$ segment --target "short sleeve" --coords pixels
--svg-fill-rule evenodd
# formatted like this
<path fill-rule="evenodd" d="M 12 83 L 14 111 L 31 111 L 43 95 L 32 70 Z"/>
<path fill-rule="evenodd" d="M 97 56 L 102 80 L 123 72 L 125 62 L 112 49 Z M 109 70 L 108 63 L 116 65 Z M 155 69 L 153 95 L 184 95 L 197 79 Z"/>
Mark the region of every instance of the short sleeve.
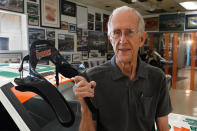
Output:
<path fill-rule="evenodd" d="M 170 98 L 169 91 L 166 85 L 166 80 L 165 75 L 164 77 L 161 84 L 161 88 L 159 92 L 159 96 L 158 100 L 159 98 L 157 105 L 156 113 L 156 117 L 161 117 L 167 115 L 172 111 L 172 107 Z"/>

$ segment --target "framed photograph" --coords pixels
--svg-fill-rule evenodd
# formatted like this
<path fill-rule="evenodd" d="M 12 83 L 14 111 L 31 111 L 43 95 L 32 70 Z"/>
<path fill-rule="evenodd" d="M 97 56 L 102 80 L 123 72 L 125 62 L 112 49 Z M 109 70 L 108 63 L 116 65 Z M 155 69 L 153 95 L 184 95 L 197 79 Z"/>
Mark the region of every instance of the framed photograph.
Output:
<path fill-rule="evenodd" d="M 75 17 L 76 17 L 76 4 L 68 1 L 66 0 L 61 0 L 61 14 L 70 16 Z"/>
<path fill-rule="evenodd" d="M 29 43 L 30 45 L 37 40 L 45 40 L 45 29 L 35 28 L 29 28 L 28 31 L 29 39 Z"/>
<path fill-rule="evenodd" d="M 38 4 L 27 2 L 27 13 L 31 15 L 39 15 L 38 10 L 39 12 L 39 9 Z"/>
<path fill-rule="evenodd" d="M 185 18 L 185 14 L 183 13 L 179 13 L 181 14 L 170 14 L 160 15 L 159 18 L 159 31 L 184 31 Z"/>
<path fill-rule="evenodd" d="M 41 26 L 46 27 L 56 28 L 60 28 L 60 19 L 61 21 L 60 14 L 60 9 L 59 4 L 60 6 L 60 0 L 40 0 L 40 4 L 41 8 L 40 10 L 41 18 Z"/>
<path fill-rule="evenodd" d="M 82 54 L 82 60 L 88 60 L 88 51 L 83 51 Z"/>
<path fill-rule="evenodd" d="M 28 16 L 28 25 L 37 26 L 39 26 L 39 16 L 29 15 Z"/>
<path fill-rule="evenodd" d="M 22 58 L 22 52 L 9 52 L 7 53 L 0 53 L 0 59 L 1 57 L 0 62 L 1 63 L 20 63 Z"/>
<path fill-rule="evenodd" d="M 187 16 L 186 14 L 185 21 L 185 29 L 197 29 L 197 14 L 188 14 Z"/>
<path fill-rule="evenodd" d="M 68 31 L 72 33 L 76 33 L 76 27 L 77 29 L 76 24 L 73 24 L 69 23 L 68 26 Z"/>
<path fill-rule="evenodd" d="M 54 46 L 55 48 L 55 30 L 46 30 L 46 39 L 51 42 Z"/>
<path fill-rule="evenodd" d="M 94 14 L 88 13 L 88 22 L 94 22 Z"/>
<path fill-rule="evenodd" d="M 82 36 L 82 29 L 81 28 L 77 28 L 77 36 L 80 37 Z"/>
<path fill-rule="evenodd" d="M 88 30 L 94 30 L 94 23 L 92 22 L 88 22 Z"/>
<path fill-rule="evenodd" d="M 72 54 L 62 54 L 61 52 L 61 54 L 66 61 L 70 63 L 72 62 Z"/>
<path fill-rule="evenodd" d="M 73 53 L 72 56 L 72 62 L 81 62 L 81 53 Z"/>
<path fill-rule="evenodd" d="M 0 50 L 9 50 L 9 38 L 7 37 L 0 37 Z M 0 56 L 0 58 L 1 58 L 1 57 Z"/>
<path fill-rule="evenodd" d="M 108 29 L 107 31 L 107 24 L 109 19 L 109 15 L 105 14 L 103 14 L 103 32 L 107 33 Z"/>
<path fill-rule="evenodd" d="M 89 58 L 97 58 L 101 55 L 99 53 L 95 52 L 89 52 Z"/>
<path fill-rule="evenodd" d="M 0 0 L 0 9 L 2 9 L 16 12 L 23 13 L 24 13 L 24 0 L 11 0 L 13 1 L 9 0 Z"/>
<path fill-rule="evenodd" d="M 101 21 L 101 14 L 99 13 L 95 13 L 95 17 L 96 21 Z"/>
<path fill-rule="evenodd" d="M 38 0 L 29 0 L 27 1 L 34 2 L 38 3 L 40 1 Z"/>
<path fill-rule="evenodd" d="M 95 24 L 95 31 L 102 31 L 102 22 L 96 21 Z"/>
<path fill-rule="evenodd" d="M 159 31 L 159 18 L 157 17 L 152 17 L 150 18 L 146 18 L 144 19 L 145 23 L 145 31 Z"/>
<path fill-rule="evenodd" d="M 64 30 L 68 30 L 68 22 L 64 21 L 61 21 L 61 29 Z"/>
<path fill-rule="evenodd" d="M 74 35 L 64 34 L 58 34 L 58 50 L 61 51 L 73 52 L 74 50 Z"/>

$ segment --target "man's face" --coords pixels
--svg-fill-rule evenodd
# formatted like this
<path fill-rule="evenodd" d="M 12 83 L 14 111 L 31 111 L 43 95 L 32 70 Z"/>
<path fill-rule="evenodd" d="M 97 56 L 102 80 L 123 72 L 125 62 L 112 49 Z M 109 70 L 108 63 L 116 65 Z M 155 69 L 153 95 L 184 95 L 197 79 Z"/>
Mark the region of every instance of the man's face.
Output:
<path fill-rule="evenodd" d="M 141 36 L 140 34 L 139 36 L 138 29 L 138 17 L 135 12 L 132 13 L 128 11 L 122 11 L 112 17 L 111 21 L 112 35 L 108 36 L 113 47 L 113 49 L 116 55 L 116 62 L 121 63 L 125 63 L 123 64 L 134 62 L 136 59 L 138 54 L 138 50 L 144 43 L 146 37 L 146 33 L 144 31 Z M 119 34 L 121 35 L 118 35 Z"/>

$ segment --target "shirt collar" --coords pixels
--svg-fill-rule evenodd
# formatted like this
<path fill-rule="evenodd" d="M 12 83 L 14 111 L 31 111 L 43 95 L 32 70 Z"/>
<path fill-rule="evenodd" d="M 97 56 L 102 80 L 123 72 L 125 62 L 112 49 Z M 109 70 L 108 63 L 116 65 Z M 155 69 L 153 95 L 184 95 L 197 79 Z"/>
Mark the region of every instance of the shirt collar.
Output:
<path fill-rule="evenodd" d="M 145 66 L 148 65 L 139 58 L 141 57 L 138 57 L 137 62 L 138 60 L 137 64 L 138 62 L 137 67 L 136 75 L 134 79 L 135 80 L 136 80 L 140 78 L 146 78 L 148 77 L 147 70 L 146 71 Z M 113 80 L 116 80 L 126 76 L 126 75 L 122 73 L 120 69 L 117 65 L 116 63 L 116 59 L 115 55 L 114 55 L 111 60 L 111 63 L 114 68 L 112 69 L 114 69 L 112 75 Z"/>

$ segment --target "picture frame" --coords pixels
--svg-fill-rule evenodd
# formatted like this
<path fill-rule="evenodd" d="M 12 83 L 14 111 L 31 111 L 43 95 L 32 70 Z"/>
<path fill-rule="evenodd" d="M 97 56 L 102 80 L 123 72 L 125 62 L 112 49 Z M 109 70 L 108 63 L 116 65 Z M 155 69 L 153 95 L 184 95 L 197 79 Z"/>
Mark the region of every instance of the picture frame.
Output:
<path fill-rule="evenodd" d="M 35 28 L 28 28 L 29 43 L 29 45 L 30 45 L 37 40 L 45 40 L 45 29 Z"/>
<path fill-rule="evenodd" d="M 40 1 L 38 0 L 29 0 L 27 1 L 38 3 Z"/>
<path fill-rule="evenodd" d="M 65 60 L 69 63 L 73 62 L 72 61 L 72 54 L 70 52 L 69 54 L 67 53 L 61 52 L 61 54 Z"/>
<path fill-rule="evenodd" d="M 76 24 L 69 23 L 68 26 L 68 31 L 72 33 L 76 33 L 76 28 L 77 28 Z"/>
<path fill-rule="evenodd" d="M 28 15 L 28 25 L 35 26 L 39 26 L 39 16 L 32 15 Z"/>
<path fill-rule="evenodd" d="M 82 54 L 82 60 L 88 60 L 88 51 L 83 51 Z"/>
<path fill-rule="evenodd" d="M 68 30 L 68 22 L 64 21 L 61 21 L 61 29 L 64 30 Z"/>
<path fill-rule="evenodd" d="M 101 14 L 99 13 L 95 13 L 95 17 L 96 21 L 101 21 Z"/>
<path fill-rule="evenodd" d="M 17 0 L 10 2 L 12 1 L 7 0 L 3 0 L 5 1 L 2 1 L 0 5 L 0 9 L 11 11 L 20 13 L 24 13 L 24 0 L 20 0 L 16 1 Z"/>
<path fill-rule="evenodd" d="M 0 53 L 0 59 L 1 57 L 0 62 L 1 63 L 20 63 L 22 59 L 22 52 L 2 52 L 4 53 Z"/>
<path fill-rule="evenodd" d="M 74 50 L 74 35 L 68 34 L 58 34 L 58 49 L 59 51 L 68 52 L 73 52 Z"/>
<path fill-rule="evenodd" d="M 81 62 L 81 53 L 73 53 L 72 56 L 72 62 Z"/>
<path fill-rule="evenodd" d="M 151 18 L 146 18 L 144 19 L 145 23 L 145 31 L 159 31 L 159 17 L 149 17 Z"/>
<path fill-rule="evenodd" d="M 88 22 L 94 22 L 94 14 L 88 13 Z"/>
<path fill-rule="evenodd" d="M 197 29 L 197 14 L 187 14 L 185 17 L 185 29 Z"/>
<path fill-rule="evenodd" d="M 76 4 L 65 0 L 61 0 L 61 14 L 64 15 L 75 17 L 76 17 Z"/>
<path fill-rule="evenodd" d="M 38 4 L 33 3 L 29 2 L 27 2 L 27 13 L 31 15 L 39 15 L 39 8 Z"/>
<path fill-rule="evenodd" d="M 55 28 L 59 29 L 60 27 L 60 19 L 61 21 L 60 9 L 59 4 L 60 6 L 60 0 L 40 0 L 40 9 L 41 21 L 40 19 L 41 25 L 42 27 L 46 27 Z"/>

